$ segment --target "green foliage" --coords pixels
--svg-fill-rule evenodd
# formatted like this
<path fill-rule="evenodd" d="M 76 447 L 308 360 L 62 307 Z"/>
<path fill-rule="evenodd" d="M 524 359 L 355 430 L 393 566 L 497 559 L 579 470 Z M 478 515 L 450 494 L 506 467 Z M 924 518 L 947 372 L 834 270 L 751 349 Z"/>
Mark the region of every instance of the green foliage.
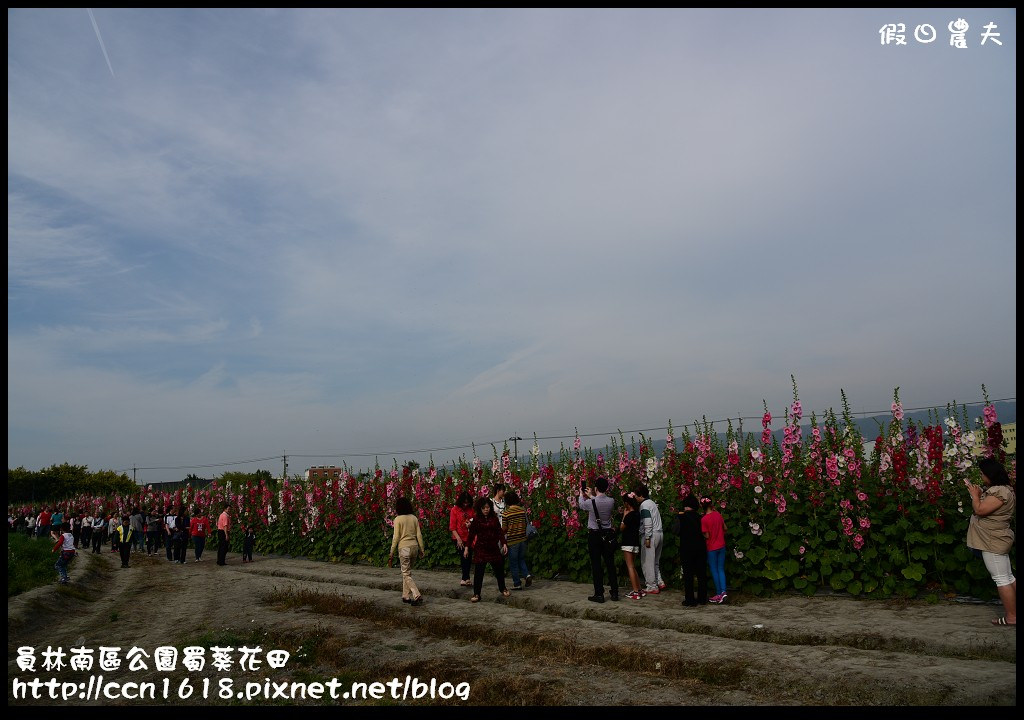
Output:
<path fill-rule="evenodd" d="M 573 445 L 542 461 L 538 451 L 526 463 L 493 446 L 493 461 L 461 457 L 444 468 L 410 462 L 358 472 L 345 469 L 340 480 L 274 480 L 266 470 L 253 473 L 225 472 L 208 490 L 142 493 L 126 476 L 66 464 L 35 473 L 19 468 L 9 471 L 9 498 L 14 503 L 92 493 L 82 501 L 99 509 L 187 501 L 209 508 L 228 498 L 240 512 L 236 521 L 258 523 L 257 551 L 343 562 L 386 563 L 392 535 L 388 520 L 398 496 L 409 497 L 419 512 L 428 553 L 419 562 L 428 568 L 457 568 L 460 562 L 448 532 L 448 514 L 459 491 L 477 495 L 503 481 L 522 495 L 530 518 L 541 530 L 526 552 L 531 571 L 539 577 L 559 575 L 579 582 L 591 579 L 584 512 L 575 506 L 580 486 L 604 475 L 620 508 L 622 495 L 644 482 L 661 511 L 666 530 L 685 496 L 708 497 L 727 523 L 726 571 L 730 587 L 752 595 L 791 590 L 811 595 L 823 588 L 873 597 L 912 596 L 926 592 L 956 592 L 982 598 L 995 597 L 994 586 L 980 559 L 974 558 L 964 545 L 970 514 L 962 481 L 977 478 L 971 449 L 958 442 L 968 432 L 966 410 L 953 407 L 930 427 L 901 422 L 896 411 L 889 426 L 881 424 L 874 449 L 866 454 L 844 392 L 840 417 L 830 409 L 810 416 L 810 430 L 797 424 L 802 415 L 794 379 L 792 406 L 783 413 L 785 438 L 780 444 L 766 411 L 763 436 L 744 436 L 726 422 L 724 441 L 707 418 L 684 427 L 677 437 L 671 426 L 664 454 L 655 457 L 647 434 L 626 439 L 621 432 L 599 450 Z M 665 534 L 661 571 L 670 584 L 678 585 L 678 538 Z M 231 538 L 235 551 L 241 548 L 240 533 Z M 1007 470 L 1016 475 L 1015 459 Z"/>
<path fill-rule="evenodd" d="M 51 502 L 81 495 L 102 496 L 131 493 L 139 488 L 128 475 L 110 470 L 102 470 L 90 473 L 87 467 L 65 463 L 36 471 L 29 471 L 22 467 L 8 470 L 8 501 L 36 503 Z"/>
<path fill-rule="evenodd" d="M 30 539 L 24 533 L 8 533 L 8 598 L 36 587 L 53 583 L 56 576 L 54 565 L 57 555 L 51 552 L 53 544 L 49 538 Z"/>

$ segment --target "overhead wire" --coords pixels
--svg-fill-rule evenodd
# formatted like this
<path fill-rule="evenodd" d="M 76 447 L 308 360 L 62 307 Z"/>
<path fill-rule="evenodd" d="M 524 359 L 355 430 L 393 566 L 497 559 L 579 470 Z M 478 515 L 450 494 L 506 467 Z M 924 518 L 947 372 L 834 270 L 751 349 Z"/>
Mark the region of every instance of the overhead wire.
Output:
<path fill-rule="evenodd" d="M 461 445 L 452 445 L 411 450 L 370 452 L 340 452 L 320 454 L 285 454 L 237 461 L 175 466 L 140 466 L 129 468 L 131 470 L 189 470 L 246 465 L 258 462 L 279 461 L 287 457 L 294 458 L 348 458 L 393 457 L 468 449 L 504 444 L 513 438 L 477 442 Z M 669 425 L 648 428 L 585 433 L 575 433 L 571 435 L 536 436 L 535 440 L 562 440 L 623 434 L 647 433 L 668 430 Z M 752 420 L 760 421 L 763 416 L 760 414 L 699 421 L 712 425 L 734 421 Z M 928 405 L 902 409 L 906 413 L 943 409 L 954 403 L 948 403 L 944 405 Z M 870 411 L 850 412 L 854 416 L 881 416 L 891 413 L 891 408 L 880 411 Z M 986 404 L 986 400 L 956 403 L 960 407 Z M 1015 396 L 988 401 L 989 403 L 1004 402 L 1016 402 Z M 826 414 L 825 410 L 815 410 L 814 414 Z M 691 423 L 687 423 L 677 427 L 683 427 Z"/>

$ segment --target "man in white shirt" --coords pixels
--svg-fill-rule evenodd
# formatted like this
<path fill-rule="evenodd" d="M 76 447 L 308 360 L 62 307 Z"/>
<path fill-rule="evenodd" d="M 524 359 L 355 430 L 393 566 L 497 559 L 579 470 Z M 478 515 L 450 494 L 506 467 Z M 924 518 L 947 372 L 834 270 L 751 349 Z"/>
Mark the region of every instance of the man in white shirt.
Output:
<path fill-rule="evenodd" d="M 660 559 L 662 551 L 664 535 L 660 512 L 657 505 L 650 497 L 649 488 L 644 484 L 640 484 L 637 488 L 637 494 L 644 498 L 640 506 L 641 532 L 641 563 L 646 586 L 644 591 L 648 594 L 658 594 L 667 587 L 660 573 Z"/>

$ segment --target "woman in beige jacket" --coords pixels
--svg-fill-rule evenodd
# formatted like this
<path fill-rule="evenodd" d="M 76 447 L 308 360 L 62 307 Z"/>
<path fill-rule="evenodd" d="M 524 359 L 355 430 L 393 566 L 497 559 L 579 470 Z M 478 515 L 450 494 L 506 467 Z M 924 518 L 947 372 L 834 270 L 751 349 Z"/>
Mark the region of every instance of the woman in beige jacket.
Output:
<path fill-rule="evenodd" d="M 396 549 L 398 550 L 401 570 L 403 580 L 402 601 L 417 606 L 422 604 L 422 596 L 411 575 L 412 561 L 425 553 L 425 546 L 418 519 L 409 500 L 403 497 L 396 500 L 396 513 L 392 543 L 387 567 L 392 567 L 393 559 Z"/>
<path fill-rule="evenodd" d="M 1014 542 L 1014 533 L 1010 526 L 1015 510 L 1015 495 L 1008 475 L 1003 465 L 995 458 L 982 458 L 977 462 L 985 488 L 968 482 L 967 487 L 972 499 L 972 515 L 967 535 L 967 546 L 980 554 L 996 585 L 1005 613 L 1002 617 L 991 620 L 995 626 L 1016 626 L 1016 581 L 1012 573 L 1009 552 Z"/>

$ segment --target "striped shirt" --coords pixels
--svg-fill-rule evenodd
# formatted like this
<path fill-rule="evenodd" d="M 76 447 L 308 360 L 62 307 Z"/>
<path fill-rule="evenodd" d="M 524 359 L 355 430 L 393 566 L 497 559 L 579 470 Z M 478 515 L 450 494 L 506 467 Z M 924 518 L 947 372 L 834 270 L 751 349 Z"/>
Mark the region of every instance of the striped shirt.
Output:
<path fill-rule="evenodd" d="M 506 534 L 507 544 L 512 545 L 522 542 L 526 540 L 526 513 L 523 507 L 519 505 L 508 505 L 505 509 L 503 526 Z"/>

